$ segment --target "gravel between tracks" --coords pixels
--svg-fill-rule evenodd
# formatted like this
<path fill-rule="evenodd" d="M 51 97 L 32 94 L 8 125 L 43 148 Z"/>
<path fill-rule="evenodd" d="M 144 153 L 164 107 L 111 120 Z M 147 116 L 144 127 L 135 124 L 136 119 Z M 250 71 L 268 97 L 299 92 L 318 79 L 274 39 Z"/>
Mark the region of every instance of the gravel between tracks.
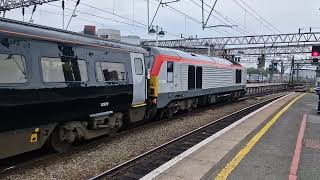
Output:
<path fill-rule="evenodd" d="M 222 117 L 231 113 L 259 102 L 284 93 L 280 93 L 276 94 L 261 97 L 247 100 L 236 103 L 229 104 L 217 107 L 207 108 L 203 111 L 199 112 L 191 113 L 190 116 L 186 116 L 167 121 L 163 121 L 159 123 L 141 128 L 133 131 L 133 132 L 116 137 L 106 142 L 103 142 L 96 146 L 59 156 L 56 160 L 49 162 L 44 162 L 31 166 L 26 169 L 17 170 L 9 174 L 5 174 L 2 178 L 7 179 L 83 179 L 91 177 L 109 169 L 117 165 L 133 158 L 145 152 L 161 145 L 171 140 Z"/>

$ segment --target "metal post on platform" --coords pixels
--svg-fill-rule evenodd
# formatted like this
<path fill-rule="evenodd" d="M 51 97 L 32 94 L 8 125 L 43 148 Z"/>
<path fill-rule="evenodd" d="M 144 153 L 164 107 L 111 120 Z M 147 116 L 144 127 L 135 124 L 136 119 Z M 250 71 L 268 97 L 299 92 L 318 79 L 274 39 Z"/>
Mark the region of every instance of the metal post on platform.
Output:
<path fill-rule="evenodd" d="M 294 57 L 293 55 L 291 62 L 291 84 L 294 84 Z"/>
<path fill-rule="evenodd" d="M 319 96 L 318 103 L 318 110 L 317 111 L 319 115 L 320 113 L 320 87 L 316 87 L 315 90 L 316 91 L 318 96 Z"/>
<path fill-rule="evenodd" d="M 283 83 L 284 67 L 283 60 L 281 60 L 281 70 L 280 79 L 280 83 Z"/>
<path fill-rule="evenodd" d="M 271 65 L 270 76 L 269 83 L 272 83 L 273 79 L 274 70 L 274 66 L 273 66 L 274 64 L 274 60 L 271 61 Z M 270 67 L 270 66 L 269 65 L 269 67 Z"/>
<path fill-rule="evenodd" d="M 300 67 L 298 62 L 296 65 L 297 66 L 296 73 L 296 81 L 298 84 L 299 80 L 299 69 Z"/>

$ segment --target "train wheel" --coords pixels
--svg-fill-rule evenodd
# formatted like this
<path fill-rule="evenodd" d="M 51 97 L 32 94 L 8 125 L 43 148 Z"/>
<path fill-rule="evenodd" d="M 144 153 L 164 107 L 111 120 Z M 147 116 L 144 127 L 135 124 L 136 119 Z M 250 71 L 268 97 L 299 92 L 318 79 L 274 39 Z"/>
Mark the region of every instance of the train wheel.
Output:
<path fill-rule="evenodd" d="M 164 113 L 165 118 L 169 119 L 173 117 L 174 113 L 172 108 L 168 107 L 165 109 L 165 115 Z"/>
<path fill-rule="evenodd" d="M 49 142 L 49 147 L 58 152 L 66 152 L 71 150 L 73 146 L 73 144 L 76 138 L 76 136 L 74 132 L 70 130 L 66 129 L 62 127 L 57 127 L 53 132 L 50 137 Z"/>

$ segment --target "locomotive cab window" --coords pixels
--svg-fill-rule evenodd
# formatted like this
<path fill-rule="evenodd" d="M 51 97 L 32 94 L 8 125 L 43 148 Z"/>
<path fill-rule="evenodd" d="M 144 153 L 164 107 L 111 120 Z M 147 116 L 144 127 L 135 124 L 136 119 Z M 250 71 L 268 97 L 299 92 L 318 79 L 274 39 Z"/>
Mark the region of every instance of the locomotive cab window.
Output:
<path fill-rule="evenodd" d="M 126 80 L 126 76 L 125 65 L 121 63 L 100 62 L 99 62 L 96 62 L 96 66 L 97 80 L 101 82 L 114 81 L 124 81 Z"/>
<path fill-rule="evenodd" d="M 142 59 L 138 58 L 135 58 L 134 61 L 135 71 L 136 75 L 143 75 L 143 66 Z"/>
<path fill-rule="evenodd" d="M 77 60 L 73 58 L 67 57 L 58 58 L 54 58 L 43 57 L 41 60 L 42 74 L 44 82 L 57 82 L 55 83 L 62 82 L 87 82 L 88 80 L 87 66 L 85 61 L 83 60 Z"/>
<path fill-rule="evenodd" d="M 23 56 L 19 55 L 0 54 L 0 84 L 22 83 L 28 82 L 27 81 L 27 74 L 25 58 Z"/>
<path fill-rule="evenodd" d="M 242 77 L 241 77 L 242 75 L 242 71 L 240 70 L 236 70 L 236 83 L 239 84 L 242 82 Z"/>
<path fill-rule="evenodd" d="M 173 62 L 167 62 L 167 82 L 173 82 L 174 74 L 174 66 Z"/>

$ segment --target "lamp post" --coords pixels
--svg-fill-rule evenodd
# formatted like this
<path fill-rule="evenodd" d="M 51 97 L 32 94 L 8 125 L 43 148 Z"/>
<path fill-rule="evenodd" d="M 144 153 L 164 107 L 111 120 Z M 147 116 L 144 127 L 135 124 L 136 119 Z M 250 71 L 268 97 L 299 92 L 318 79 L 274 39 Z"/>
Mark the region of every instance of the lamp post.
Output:
<path fill-rule="evenodd" d="M 157 25 L 155 29 L 154 28 L 152 25 L 150 29 L 149 27 L 148 34 L 152 35 L 156 35 L 156 46 L 158 46 L 158 40 L 159 36 L 161 38 L 165 36 L 165 32 L 161 29 L 163 28 L 160 29 Z"/>

